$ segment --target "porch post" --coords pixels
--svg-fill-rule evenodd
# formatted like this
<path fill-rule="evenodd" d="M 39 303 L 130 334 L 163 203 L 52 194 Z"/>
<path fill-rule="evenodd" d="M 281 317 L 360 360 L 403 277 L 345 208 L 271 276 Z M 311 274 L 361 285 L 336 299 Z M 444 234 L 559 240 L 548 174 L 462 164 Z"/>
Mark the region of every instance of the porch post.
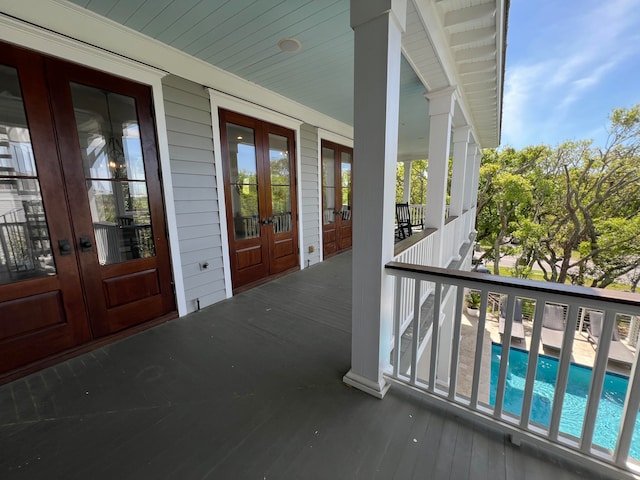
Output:
<path fill-rule="evenodd" d="M 425 218 L 425 228 L 436 228 L 437 232 L 434 238 L 433 264 L 438 267 L 443 266 L 442 243 L 442 232 L 444 227 L 448 173 L 448 163 L 450 151 L 451 131 L 454 104 L 455 86 L 424 94 L 429 101 L 429 111 L 430 121 L 428 159 L 428 182 Z"/>
<path fill-rule="evenodd" d="M 354 209 L 357 213 L 353 219 L 352 353 L 351 368 L 343 378 L 344 382 L 379 398 L 384 396 L 389 386 L 384 379 L 383 372 L 389 363 L 393 322 L 393 279 L 385 274 L 384 266 L 393 258 L 395 185 L 399 113 L 399 96 L 401 45 L 401 36 L 406 21 L 406 0 L 351 0 L 351 25 L 355 33 L 354 56 L 354 170 L 353 181 Z"/>
<path fill-rule="evenodd" d="M 472 197 L 471 198 L 471 206 L 473 207 L 477 206 L 477 199 L 479 184 L 479 172 L 481 164 L 482 156 L 482 151 L 480 147 L 476 143 L 474 151 L 473 174 L 473 181 L 470 188 Z"/>
<path fill-rule="evenodd" d="M 465 190 L 465 173 L 467 157 L 467 148 L 471 130 L 470 126 L 462 126 L 454 129 L 453 136 L 453 164 L 450 197 L 450 216 L 455 216 L 459 217 L 463 214 L 463 209 Z"/>
<path fill-rule="evenodd" d="M 409 203 L 410 199 L 411 185 L 411 173 L 413 161 L 404 162 L 404 167 L 403 200 L 404 203 Z"/>
<path fill-rule="evenodd" d="M 467 164 L 465 171 L 465 187 L 463 205 L 463 211 L 469 211 L 472 205 L 472 198 L 475 185 L 474 181 L 475 179 L 475 162 L 476 144 L 472 137 L 467 148 L 466 164 Z"/>

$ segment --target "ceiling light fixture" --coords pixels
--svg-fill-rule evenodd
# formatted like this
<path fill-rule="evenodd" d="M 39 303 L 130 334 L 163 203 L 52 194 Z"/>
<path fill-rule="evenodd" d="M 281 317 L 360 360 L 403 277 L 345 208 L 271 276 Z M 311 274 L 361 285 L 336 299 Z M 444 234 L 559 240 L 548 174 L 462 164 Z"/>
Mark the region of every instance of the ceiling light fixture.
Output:
<path fill-rule="evenodd" d="M 301 42 L 296 39 L 287 37 L 282 39 L 278 42 L 278 46 L 282 52 L 297 52 L 301 47 Z"/>

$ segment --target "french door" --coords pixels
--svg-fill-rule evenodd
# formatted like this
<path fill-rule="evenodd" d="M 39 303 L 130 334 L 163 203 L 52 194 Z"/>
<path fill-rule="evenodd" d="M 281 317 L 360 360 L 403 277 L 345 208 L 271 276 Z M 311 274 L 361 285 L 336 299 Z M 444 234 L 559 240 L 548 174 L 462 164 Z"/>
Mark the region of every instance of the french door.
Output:
<path fill-rule="evenodd" d="M 322 149 L 322 189 L 323 213 L 322 217 L 323 223 L 323 257 L 327 257 L 345 250 L 351 248 L 352 244 L 352 175 L 353 149 L 323 140 L 321 145 Z"/>
<path fill-rule="evenodd" d="M 174 312 L 175 307 L 151 109 L 151 95 L 148 87 L 2 43 L 0 47 L 0 213 L 0 374 L 92 340 Z"/>
<path fill-rule="evenodd" d="M 298 267 L 299 263 L 295 177 L 295 152 L 294 131 L 233 112 L 220 109 L 221 140 L 223 152 L 223 172 L 233 289 L 237 289 L 260 281 L 272 276 Z"/>

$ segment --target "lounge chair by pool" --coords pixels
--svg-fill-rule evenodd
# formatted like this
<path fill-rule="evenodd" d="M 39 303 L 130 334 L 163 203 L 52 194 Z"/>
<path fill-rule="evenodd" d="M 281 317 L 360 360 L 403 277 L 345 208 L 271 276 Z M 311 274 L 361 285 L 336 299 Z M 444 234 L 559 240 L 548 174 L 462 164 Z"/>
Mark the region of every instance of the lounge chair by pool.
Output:
<path fill-rule="evenodd" d="M 564 331 L 564 308 L 559 305 L 545 304 L 545 308 L 543 317 L 542 334 L 542 339 L 543 347 L 553 350 L 560 350 L 562 346 Z"/>
<path fill-rule="evenodd" d="M 518 298 L 516 301 L 515 309 L 512 326 L 511 338 L 517 340 L 521 343 L 524 339 L 524 331 L 522 313 L 522 300 Z M 503 302 L 501 306 L 500 312 L 499 323 L 499 331 L 501 338 L 504 333 L 505 321 L 505 316 L 504 307 L 505 303 Z"/>
<path fill-rule="evenodd" d="M 620 340 L 616 325 L 613 330 L 612 338 L 609 349 L 609 361 L 614 362 L 629 367 L 633 364 L 634 358 L 634 353 L 625 346 Z M 589 315 L 590 323 L 588 329 L 588 338 L 593 344 L 597 346 L 599 342 L 602 330 L 603 312 L 589 311 Z"/>

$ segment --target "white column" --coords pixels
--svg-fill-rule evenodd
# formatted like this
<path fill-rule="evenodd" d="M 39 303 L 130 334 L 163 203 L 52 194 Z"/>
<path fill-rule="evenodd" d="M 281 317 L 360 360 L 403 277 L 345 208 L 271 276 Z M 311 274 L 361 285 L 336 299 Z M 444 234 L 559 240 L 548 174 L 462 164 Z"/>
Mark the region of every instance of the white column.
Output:
<path fill-rule="evenodd" d="M 425 95 L 429 102 L 430 129 L 429 133 L 428 170 L 428 181 L 425 220 L 425 228 L 434 228 L 438 230 L 434 238 L 433 266 L 443 266 L 442 249 L 442 231 L 444 227 L 448 173 L 448 164 L 451 136 L 451 129 L 456 87 L 448 87 L 441 90 L 429 92 Z"/>
<path fill-rule="evenodd" d="M 403 196 L 403 202 L 408 204 L 410 200 L 411 184 L 411 173 L 413 161 L 404 162 L 404 173 Z"/>
<path fill-rule="evenodd" d="M 463 211 L 468 211 L 472 205 L 472 199 L 475 183 L 474 184 L 475 172 L 475 162 L 476 146 L 475 141 L 471 139 L 467 148 L 467 153 L 465 175 L 465 182 L 463 206 Z"/>
<path fill-rule="evenodd" d="M 465 189 L 465 174 L 467 158 L 467 148 L 471 130 L 470 126 L 462 126 L 454 129 L 453 134 L 453 160 L 452 177 L 450 195 L 450 216 L 462 216 L 463 208 Z"/>
<path fill-rule="evenodd" d="M 384 396 L 388 387 L 382 375 L 389 362 L 393 322 L 393 279 L 385 274 L 383 266 L 393 258 L 395 202 L 395 181 L 398 137 L 401 43 L 401 35 L 405 27 L 406 11 L 406 0 L 351 0 L 351 24 L 355 34 L 354 59 L 354 164 L 353 189 L 355 214 L 353 221 L 352 350 L 351 368 L 344 378 L 344 382 L 380 398 Z"/>
<path fill-rule="evenodd" d="M 479 173 L 481 164 L 482 156 L 482 151 L 479 145 L 475 145 L 475 150 L 473 166 L 473 181 L 470 188 L 471 194 L 471 206 L 474 207 L 477 205 L 477 199 L 479 184 Z"/>

